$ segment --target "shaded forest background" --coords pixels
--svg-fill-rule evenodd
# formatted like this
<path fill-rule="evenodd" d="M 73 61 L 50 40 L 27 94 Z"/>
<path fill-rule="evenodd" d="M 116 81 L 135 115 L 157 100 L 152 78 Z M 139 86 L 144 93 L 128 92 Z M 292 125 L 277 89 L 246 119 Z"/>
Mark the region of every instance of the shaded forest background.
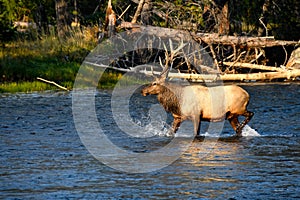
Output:
<path fill-rule="evenodd" d="M 137 22 L 157 26 L 191 30 L 205 32 L 220 32 L 221 34 L 254 35 L 262 36 L 267 34 L 275 36 L 276 39 L 293 40 L 299 40 L 300 20 L 300 4 L 298 0 L 199 0 L 177 0 L 173 1 L 149 0 L 144 1 L 149 3 L 147 10 L 143 10 L 142 17 L 139 17 Z M 0 0 L 0 36 L 2 41 L 10 40 L 17 36 L 17 33 L 13 23 L 17 21 L 35 22 L 37 26 L 36 33 L 31 33 L 30 37 L 40 36 L 44 34 L 49 34 L 49 27 L 57 28 L 55 32 L 64 31 L 60 29 L 71 27 L 72 23 L 80 23 L 80 27 L 97 27 L 100 32 L 105 24 L 105 13 L 107 6 L 107 0 L 11 0 Z M 139 0 L 112 0 L 112 5 L 119 22 L 124 21 L 131 21 L 136 11 Z M 228 18 L 228 27 L 222 28 L 226 30 L 220 31 L 221 21 Z M 60 24 L 63 20 L 63 27 Z M 66 29 L 64 33 L 68 33 Z"/>

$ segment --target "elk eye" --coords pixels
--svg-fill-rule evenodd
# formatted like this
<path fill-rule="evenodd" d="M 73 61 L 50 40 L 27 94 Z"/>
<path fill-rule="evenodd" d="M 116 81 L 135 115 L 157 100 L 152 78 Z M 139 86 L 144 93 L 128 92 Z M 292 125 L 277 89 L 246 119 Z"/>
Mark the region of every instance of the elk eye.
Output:
<path fill-rule="evenodd" d="M 155 82 L 151 85 L 157 85 L 157 83 Z"/>

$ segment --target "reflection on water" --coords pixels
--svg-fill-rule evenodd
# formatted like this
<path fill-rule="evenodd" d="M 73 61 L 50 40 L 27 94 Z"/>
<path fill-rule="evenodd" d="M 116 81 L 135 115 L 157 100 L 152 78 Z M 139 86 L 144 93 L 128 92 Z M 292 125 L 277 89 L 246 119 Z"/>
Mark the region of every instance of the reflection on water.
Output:
<path fill-rule="evenodd" d="M 178 160 L 169 166 L 158 171 L 142 174 L 128 174 L 117 171 L 102 164 L 91 155 L 82 144 L 75 129 L 72 116 L 71 101 L 71 93 L 46 93 L 3 95 L 0 99 L 0 149 L 1 153 L 0 162 L 0 198 L 19 199 L 105 199 L 109 198 L 124 199 L 146 199 L 153 198 L 194 199 L 299 199 L 300 179 L 300 94 L 299 85 L 267 85 L 263 86 L 249 86 L 245 87 L 252 97 L 248 108 L 256 113 L 249 125 L 259 133 L 261 137 L 244 137 L 240 139 L 228 137 L 234 133 L 226 121 L 223 133 L 218 141 L 214 138 L 197 138 Z M 110 98 L 110 92 L 98 92 L 96 105 L 101 125 L 107 127 L 106 134 L 115 144 L 125 149 L 141 152 L 147 152 L 156 150 L 169 143 L 171 139 L 163 136 L 143 137 L 139 138 L 129 137 L 117 127 L 109 110 Z M 147 98 L 136 96 L 134 100 L 137 109 L 130 111 L 134 119 L 146 119 L 149 114 L 144 111 L 156 111 L 150 107 L 156 102 L 155 98 Z M 184 133 L 192 130 L 192 124 L 188 122 L 180 131 Z M 202 123 L 201 133 L 205 134 L 207 123 Z M 167 117 L 168 123 L 172 120 Z M 163 126 L 158 132 L 163 131 Z"/>

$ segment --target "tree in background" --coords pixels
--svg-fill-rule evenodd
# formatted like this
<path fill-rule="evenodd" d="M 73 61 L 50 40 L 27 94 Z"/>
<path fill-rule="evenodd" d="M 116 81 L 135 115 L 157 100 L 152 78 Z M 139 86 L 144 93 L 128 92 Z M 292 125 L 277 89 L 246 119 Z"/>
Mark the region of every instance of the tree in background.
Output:
<path fill-rule="evenodd" d="M 231 28 L 235 33 L 240 34 L 266 36 L 266 27 L 269 36 L 273 35 L 276 39 L 293 40 L 299 40 L 300 38 L 299 32 L 300 28 L 300 4 L 299 0 L 254 0 L 256 1 L 248 0 L 230 0 L 229 3 Z"/>
<path fill-rule="evenodd" d="M 215 32 L 221 34 L 241 34 L 265 36 L 268 32 L 269 36 L 273 35 L 278 39 L 295 40 L 299 40 L 300 20 L 300 6 L 299 0 L 195 0 L 176 0 L 172 1 L 154 0 L 143 0 L 143 4 L 140 15 L 137 18 L 137 23 L 141 24 L 184 29 L 194 31 Z M 104 25 L 105 20 L 105 16 L 108 0 L 8 0 L 0 0 L 0 37 L 2 41 L 12 37 L 15 32 L 13 29 L 13 22 L 23 20 L 24 15 L 36 23 L 39 35 L 44 33 L 48 34 L 48 24 L 57 28 L 57 33 L 59 37 L 64 37 L 68 31 L 68 27 L 76 18 L 82 27 L 91 26 Z M 138 6 L 139 0 L 112 0 L 112 6 L 117 18 L 122 14 L 121 20 L 131 22 Z"/>
<path fill-rule="evenodd" d="M 3 46 L 4 42 L 11 40 L 14 32 L 13 26 L 13 22 L 15 18 L 15 8 L 16 4 L 14 0 L 0 0 L 0 40 Z"/>
<path fill-rule="evenodd" d="M 56 20 L 57 18 L 57 33 L 59 38 L 62 39 L 66 37 L 69 29 L 68 28 L 68 20 L 67 3 L 64 1 L 66 0 L 55 0 Z"/>
<path fill-rule="evenodd" d="M 145 0 L 144 3 L 141 14 L 141 23 L 144 25 L 152 25 L 152 20 L 151 18 L 152 14 L 151 9 L 152 11 L 152 1 L 150 0 Z"/>

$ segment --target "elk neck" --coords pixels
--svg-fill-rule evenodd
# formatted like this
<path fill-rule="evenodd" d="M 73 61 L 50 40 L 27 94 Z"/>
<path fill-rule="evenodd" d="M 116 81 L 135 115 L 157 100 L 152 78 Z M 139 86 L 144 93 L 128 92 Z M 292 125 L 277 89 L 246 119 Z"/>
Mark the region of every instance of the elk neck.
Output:
<path fill-rule="evenodd" d="M 182 90 L 182 86 L 171 84 L 165 83 L 161 88 L 161 90 L 159 94 L 157 96 L 158 101 L 159 101 L 167 112 L 170 112 L 177 115 L 181 115 L 180 101 Z"/>

